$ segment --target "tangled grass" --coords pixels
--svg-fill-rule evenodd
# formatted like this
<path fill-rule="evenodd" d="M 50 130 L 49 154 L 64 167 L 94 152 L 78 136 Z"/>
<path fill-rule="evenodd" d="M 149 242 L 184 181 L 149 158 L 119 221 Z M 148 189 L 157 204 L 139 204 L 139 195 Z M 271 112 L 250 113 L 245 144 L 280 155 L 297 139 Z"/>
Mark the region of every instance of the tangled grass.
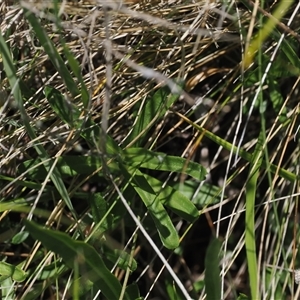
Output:
<path fill-rule="evenodd" d="M 299 69 L 299 4 L 291 3 L 282 8 L 284 1 L 277 4 L 269 1 L 262 6 L 257 2 L 179 1 L 16 1 L 6 0 L 0 4 L 0 60 L 1 198 L 1 292 L 4 299 L 164 299 L 297 299 L 300 291 L 293 283 L 293 270 L 299 266 L 297 255 L 298 234 L 297 229 L 299 185 Z"/>

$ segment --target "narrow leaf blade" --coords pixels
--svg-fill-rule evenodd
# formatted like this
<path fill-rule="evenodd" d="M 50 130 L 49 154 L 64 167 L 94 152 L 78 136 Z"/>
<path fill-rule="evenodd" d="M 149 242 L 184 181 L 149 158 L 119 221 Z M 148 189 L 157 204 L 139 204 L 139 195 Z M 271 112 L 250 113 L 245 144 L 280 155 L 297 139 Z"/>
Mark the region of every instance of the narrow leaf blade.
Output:
<path fill-rule="evenodd" d="M 175 172 L 186 174 L 200 181 L 205 179 L 206 173 L 207 173 L 205 168 L 199 164 L 194 162 L 188 161 L 184 158 L 174 156 L 170 156 L 160 152 L 155 152 L 142 148 L 129 148 L 124 151 L 125 159 L 128 164 L 132 166 L 137 166 L 148 169 L 164 171 Z"/>
<path fill-rule="evenodd" d="M 221 284 L 219 264 L 219 255 L 222 243 L 221 242 L 221 241 L 216 238 L 214 238 L 210 243 L 207 249 L 207 250 L 205 258 L 205 285 L 207 296 L 206 300 L 220 300 L 221 298 Z"/>
<path fill-rule="evenodd" d="M 26 220 L 25 223 L 26 228 L 34 238 L 42 242 L 43 245 L 50 250 L 60 255 L 69 267 L 73 269 L 76 264 L 79 265 L 83 275 L 96 284 L 98 288 L 102 290 L 107 299 L 118 300 L 121 293 L 122 286 L 115 276 L 112 275 L 105 265 L 102 259 L 93 247 L 84 242 L 74 240 L 65 233 L 42 228 L 34 223 Z"/>

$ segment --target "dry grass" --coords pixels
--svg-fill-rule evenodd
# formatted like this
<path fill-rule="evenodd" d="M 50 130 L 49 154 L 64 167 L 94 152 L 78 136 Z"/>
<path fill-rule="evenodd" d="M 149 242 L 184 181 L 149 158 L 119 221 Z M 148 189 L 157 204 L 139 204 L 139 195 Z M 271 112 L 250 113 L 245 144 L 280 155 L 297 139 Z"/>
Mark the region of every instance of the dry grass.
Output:
<path fill-rule="evenodd" d="M 3 199 L 14 199 L 22 194 L 22 188 L 15 185 L 16 179 L 25 180 L 26 174 L 18 174 L 17 167 L 20 162 L 35 156 L 33 149 L 35 142 L 43 145 L 51 157 L 58 158 L 64 154 L 76 152 L 85 155 L 105 151 L 95 141 L 95 149 L 87 149 L 77 133 L 61 122 L 53 112 L 43 94 L 45 86 L 56 87 L 70 103 L 76 104 L 85 116 L 89 116 L 123 147 L 129 147 L 126 141 L 136 120 L 136 106 L 140 112 L 159 87 L 166 85 L 171 91 L 180 93 L 181 97 L 164 117 L 153 126 L 143 147 L 158 150 L 199 162 L 208 169 L 207 183 L 219 187 L 222 200 L 212 206 L 205 205 L 200 208 L 201 219 L 190 228 L 178 218 L 174 221 L 182 237 L 187 234 L 176 263 L 170 263 L 189 292 L 193 290 L 192 285 L 203 281 L 203 259 L 211 234 L 224 238 L 222 268 L 223 299 L 237 298 L 239 292 L 249 293 L 249 287 L 245 254 L 244 217 L 248 162 L 235 161 L 232 152 L 226 151 L 220 144 L 207 141 L 201 132 L 197 132 L 175 114 L 178 112 L 225 140 L 237 145 L 239 140 L 247 151 L 252 152 L 257 142 L 261 116 L 257 111 L 251 116 L 251 103 L 259 87 L 266 95 L 272 91 L 270 80 L 260 87 L 261 77 L 256 76 L 256 63 L 242 73 L 242 63 L 247 35 L 251 37 L 259 23 L 258 13 L 250 4 L 251 10 L 240 3 L 222 3 L 210 1 L 115 1 L 62 1 L 55 12 L 50 1 L 24 1 L 18 2 L 6 0 L 0 4 L 0 28 L 12 53 L 18 75 L 26 85 L 28 95 L 24 95 L 24 104 L 31 123 L 39 136 L 33 141 L 29 138 L 22 123 L 5 74 L 0 72 L 1 136 L 1 175 L 14 178 L 13 183 L 6 182 L 0 193 Z M 258 182 L 255 216 L 258 265 L 261 282 L 260 290 L 263 299 L 274 299 L 285 294 L 293 297 L 294 289 L 291 279 L 290 272 L 298 262 L 296 257 L 295 242 L 298 238 L 293 215 L 298 216 L 298 209 L 295 203 L 299 193 L 298 181 L 292 182 L 268 171 L 261 172 Z M 285 79 L 272 77 L 282 88 L 282 101 L 277 111 L 266 111 L 265 147 L 269 149 L 269 161 L 298 175 L 299 147 L 293 139 L 297 139 L 299 70 L 294 70 Z M 27 9 L 37 16 L 58 52 L 66 62 L 64 47 L 68 48 L 79 63 L 84 85 L 88 88 L 89 102 L 85 108 L 82 99 L 73 97 L 60 75 L 55 69 L 24 15 L 23 8 Z M 150 247 L 139 241 L 135 254 L 140 260 L 140 277 L 137 281 L 145 284 L 144 294 L 166 297 L 164 281 L 160 281 L 160 273 L 164 268 L 159 264 Z M 59 202 L 49 206 L 56 213 L 49 212 L 47 223 L 74 220 Z M 278 40 L 271 39 L 262 46 L 261 60 L 269 60 L 271 67 L 281 66 L 282 61 L 270 60 Z M 81 181 L 70 180 L 70 191 L 78 189 L 92 191 L 95 186 L 89 183 L 91 175 Z M 291 29 L 284 18 L 278 27 L 281 32 L 297 39 L 297 23 Z M 123 242 L 117 245 L 121 249 L 135 234 L 133 229 L 129 235 L 122 225 Z M 6 241 L 17 232 L 6 230 L 1 237 Z M 89 211 L 85 206 L 79 215 L 80 221 L 88 216 Z M 70 71 L 80 90 L 82 86 L 77 75 Z M 287 108 L 286 116 L 290 121 L 281 122 L 280 117 Z M 199 288 L 198 299 L 205 299 L 205 291 Z M 187 179 L 182 175 L 173 180 L 182 183 Z M 2 255 L 7 256 L 11 249 L 5 245 Z M 6 220 L 9 214 L 8 210 L 2 213 L 1 219 Z M 27 197 L 36 197 L 36 192 L 28 192 Z M 267 70 L 266 64 L 262 63 L 261 73 Z M 125 274 L 121 271 L 115 274 L 123 279 Z M 184 90 L 176 83 L 185 82 Z M 147 255 L 155 258 L 143 261 Z M 289 15 L 297 8 L 295 3 Z M 171 176 L 162 179 L 167 183 Z M 246 134 L 240 138 L 244 127 Z M 283 89 L 289 84 L 290 91 Z M 74 227 L 65 230 L 73 232 Z"/>

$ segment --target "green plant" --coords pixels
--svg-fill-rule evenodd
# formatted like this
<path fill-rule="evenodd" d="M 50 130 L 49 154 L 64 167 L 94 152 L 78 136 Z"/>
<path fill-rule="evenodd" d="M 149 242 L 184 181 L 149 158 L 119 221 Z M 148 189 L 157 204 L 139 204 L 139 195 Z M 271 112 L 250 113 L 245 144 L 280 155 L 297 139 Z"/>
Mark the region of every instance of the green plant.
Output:
<path fill-rule="evenodd" d="M 254 299 L 297 298 L 289 270 L 297 266 L 296 245 L 298 240 L 296 216 L 299 186 L 298 105 L 299 88 L 298 25 L 294 17 L 299 8 L 298 4 L 280 2 L 276 8 L 268 2 L 260 6 L 244 0 L 237 4 L 178 1 L 171 6 L 167 3 L 143 2 L 126 6 L 114 2 L 88 1 L 79 4 L 57 1 L 36 3 L 35 9 L 25 1 L 14 4 L 7 0 L 1 5 L 0 58 L 1 151 L 0 156 L 0 206 L 1 218 L 0 231 L 1 251 L 0 273 L 1 297 L 5 299 L 38 299 L 42 298 L 77 299 L 139 299 L 155 297 L 163 299 Z"/>

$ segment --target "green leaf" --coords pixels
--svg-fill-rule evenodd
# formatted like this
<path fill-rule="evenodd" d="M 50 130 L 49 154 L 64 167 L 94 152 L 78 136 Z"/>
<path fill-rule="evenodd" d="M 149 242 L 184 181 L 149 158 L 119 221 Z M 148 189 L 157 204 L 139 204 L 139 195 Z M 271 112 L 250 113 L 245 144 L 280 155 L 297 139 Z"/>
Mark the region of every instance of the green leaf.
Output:
<path fill-rule="evenodd" d="M 139 300 L 140 298 L 140 300 L 144 299 L 140 297 L 140 294 L 138 286 L 136 283 L 132 283 L 134 284 L 131 284 L 126 287 L 126 291 L 129 296 L 130 299 Z"/>
<path fill-rule="evenodd" d="M 41 298 L 41 294 L 44 292 L 47 287 L 46 285 L 45 287 L 45 281 L 40 283 L 35 283 L 34 285 L 34 289 L 32 289 L 24 296 L 22 296 L 22 300 L 34 300 L 39 299 Z M 15 300 L 17 298 L 13 299 Z"/>
<path fill-rule="evenodd" d="M 9 50 L 0 31 L 0 51 L 2 55 L 3 62 L 4 68 L 12 90 L 14 98 L 16 102 L 21 115 L 22 120 L 24 124 L 26 130 L 31 140 L 36 140 L 36 134 L 29 121 L 29 118 L 25 109 L 19 83 L 19 80 L 16 74 L 16 71 Z M 56 168 L 53 168 L 53 164 L 49 164 L 48 155 L 46 151 L 40 143 L 34 143 L 34 147 L 40 159 L 48 173 L 50 173 L 50 177 L 53 183 L 60 194 L 62 198 L 72 213 L 75 219 L 77 219 L 76 213 L 74 209 L 63 181 L 60 174 Z"/>
<path fill-rule="evenodd" d="M 74 55 L 70 50 L 68 46 L 68 44 L 67 46 L 64 40 L 63 43 L 62 41 L 64 53 L 68 61 L 68 63 L 72 70 L 77 80 L 80 82 L 81 86 L 81 99 L 83 104 L 85 108 L 88 108 L 89 101 L 90 95 L 89 97 L 89 93 L 82 77 L 81 67 L 78 61 L 74 56 Z"/>
<path fill-rule="evenodd" d="M 244 159 L 249 162 L 252 160 L 252 154 L 251 154 L 246 151 L 242 149 L 238 149 L 237 147 L 233 145 L 229 142 L 221 138 L 213 133 L 202 127 L 193 122 L 183 115 L 177 112 L 176 113 L 176 114 L 186 121 L 189 124 L 202 133 L 208 138 L 220 146 L 224 147 L 225 150 L 231 151 L 235 154 L 237 154 Z M 300 176 L 282 168 L 277 168 L 279 167 L 264 160 L 262 162 L 262 167 L 265 168 L 269 168 L 272 173 L 276 174 L 278 173 L 282 177 L 292 182 L 296 181 L 296 180 L 300 179 Z"/>
<path fill-rule="evenodd" d="M 173 249 L 178 247 L 179 243 L 179 238 L 176 230 L 166 210 L 149 183 L 147 181 L 143 174 L 138 170 L 135 171 L 130 168 L 125 169 L 122 165 L 123 173 L 126 179 L 135 190 L 141 198 L 148 210 L 154 222 L 158 232 L 161 240 L 164 246 L 169 249 Z"/>
<path fill-rule="evenodd" d="M 66 268 L 65 264 L 61 261 L 54 261 L 54 262 L 48 265 L 43 266 L 43 267 L 40 272 L 36 275 L 36 279 L 42 281 L 42 280 L 46 280 L 52 278 L 58 278 L 66 269 Z"/>
<path fill-rule="evenodd" d="M 274 278 L 277 282 L 276 286 L 274 286 L 274 290 L 272 291 L 272 295 L 274 295 L 274 299 L 284 299 L 285 297 L 284 286 L 286 278 L 286 274 L 279 272 L 275 268 L 275 270 L 271 268 L 266 268 L 265 273 L 265 285 L 267 286 L 271 286 L 274 281 L 273 282 Z"/>
<path fill-rule="evenodd" d="M 178 289 L 176 284 L 174 282 L 173 278 L 169 275 L 167 275 L 165 280 L 164 283 L 165 288 L 167 295 L 167 297 L 166 298 L 170 300 L 183 300 L 187 299 L 182 293 L 180 289 Z M 190 299 L 196 299 L 198 298 L 196 294 L 191 291 L 189 292 L 191 292 L 194 294 L 192 298 L 187 298 Z"/>
<path fill-rule="evenodd" d="M 2 299 L 9 300 L 14 300 L 17 298 L 16 295 L 16 290 L 14 289 L 12 289 L 12 287 L 14 284 L 14 283 L 11 277 L 4 276 L 0 276 L 0 287 Z"/>
<path fill-rule="evenodd" d="M 88 199 L 90 204 L 94 222 L 97 223 L 102 222 L 101 227 L 105 230 L 109 229 L 109 226 L 107 218 L 103 221 L 103 219 L 105 215 L 107 212 L 107 205 L 106 201 L 102 196 L 100 193 L 96 193 L 92 194 L 89 194 Z"/>
<path fill-rule="evenodd" d="M 12 244 L 20 244 L 26 240 L 29 235 L 30 234 L 26 231 L 24 231 L 17 233 L 12 239 Z"/>
<path fill-rule="evenodd" d="M 27 187 L 31 189 L 39 189 L 41 188 L 41 184 L 35 182 L 31 182 L 23 180 L 16 180 L 15 178 L 7 176 L 4 176 L 0 174 L 0 179 L 6 181 L 12 182 L 13 180 L 14 184 L 25 187 Z"/>
<path fill-rule="evenodd" d="M 70 103 L 67 103 L 62 94 L 57 90 L 51 87 L 46 86 L 44 90 L 45 95 L 52 108 L 62 120 L 67 124 L 76 129 L 79 130 L 81 136 L 95 148 L 95 142 L 99 141 L 101 134 L 101 129 L 91 118 L 84 115 L 81 116 L 81 111 L 74 105 Z M 108 134 L 106 137 L 106 149 L 108 154 L 113 155 L 122 155 L 122 150 L 116 143 Z"/>
<path fill-rule="evenodd" d="M 78 108 L 72 103 L 68 102 L 67 101 L 63 95 L 57 90 L 51 87 L 47 86 L 44 89 L 44 93 L 47 99 L 55 113 L 66 123 L 75 128 L 79 128 L 82 123 L 80 120 L 80 112 Z"/>
<path fill-rule="evenodd" d="M 4 276 L 8 276 L 12 278 L 15 281 L 20 282 L 24 281 L 27 277 L 27 273 L 20 268 L 20 267 L 12 265 L 8 263 L 4 262 L 0 262 L 0 275 Z"/>
<path fill-rule="evenodd" d="M 252 299 L 260 299 L 258 282 L 257 273 L 258 272 L 257 255 L 255 227 L 256 220 L 255 215 L 256 212 L 255 207 L 255 203 L 260 169 L 263 159 L 264 148 L 265 142 L 265 135 L 263 126 L 262 125 L 260 132 L 255 148 L 250 165 L 250 169 L 246 183 L 246 201 L 245 224 L 245 245 L 248 268 L 249 279 L 251 295 Z"/>
<path fill-rule="evenodd" d="M 139 113 L 137 120 L 134 125 L 133 129 L 126 142 L 134 142 L 135 146 L 139 146 L 142 144 L 143 140 L 146 136 L 146 134 L 150 129 L 157 121 L 157 120 L 163 116 L 178 98 L 180 96 L 177 94 L 171 94 L 169 89 L 166 87 L 160 87 L 154 94 L 152 98 L 148 98 L 146 104 Z"/>
<path fill-rule="evenodd" d="M 141 148 L 131 148 L 124 150 L 123 160 L 129 165 L 140 168 L 163 171 L 182 173 L 190 176 L 200 181 L 205 179 L 206 169 L 197 163 L 189 161 L 189 162 L 184 158 L 167 155 L 159 152 L 155 152 Z M 96 170 L 101 168 L 102 164 L 101 157 L 92 155 L 90 156 L 69 156 L 59 157 L 56 166 L 62 176 L 75 176 L 79 174 L 90 174 Z M 38 159 L 31 159 L 21 163 L 18 168 L 19 174 L 27 171 L 27 175 L 32 179 L 45 179 L 47 172 L 42 165 L 38 166 L 40 162 Z M 112 160 L 108 165 L 111 173 L 115 172 L 119 169 L 117 163 Z"/>
<path fill-rule="evenodd" d="M 177 190 L 167 185 L 164 186 L 163 182 L 160 181 L 155 178 L 145 174 L 143 175 L 157 196 L 158 201 L 159 201 L 170 209 L 179 216 L 186 220 L 190 222 L 194 222 L 199 216 L 199 212 L 195 206 L 191 201 L 191 200 Z"/>
<path fill-rule="evenodd" d="M 265 40 L 270 36 L 277 24 L 278 20 L 280 20 L 288 10 L 289 8 L 293 3 L 293 1 L 280 1 L 276 8 L 272 13 L 273 18 L 267 18 L 267 20 L 265 24 L 260 28 L 258 34 L 251 40 L 249 45 L 247 49 L 247 52 L 243 60 L 244 67 L 247 68 L 251 64 L 256 53 L 262 46 Z"/>
<path fill-rule="evenodd" d="M 117 262 L 117 266 L 123 270 L 125 270 L 129 267 L 130 271 L 135 271 L 137 267 L 137 263 L 136 260 L 131 257 L 127 252 L 117 249 L 113 249 L 113 250 L 108 247 L 105 247 L 105 249 L 104 254 L 106 258 L 114 264 Z"/>
<path fill-rule="evenodd" d="M 124 150 L 124 160 L 128 165 L 143 168 L 154 170 L 166 171 L 171 172 L 176 172 L 186 174 L 200 181 L 205 179 L 206 171 L 204 167 L 199 164 L 194 162 L 188 161 L 184 158 L 166 155 L 165 153 L 158 152 L 154 152 L 146 149 L 140 148 L 129 148 Z"/>
<path fill-rule="evenodd" d="M 77 266 L 79 266 L 82 275 L 95 284 L 96 288 L 100 289 L 107 299 L 118 300 L 121 293 L 122 288 L 120 283 L 114 275 L 112 275 L 105 265 L 102 259 L 92 246 L 84 242 L 75 240 L 64 233 L 43 228 L 25 219 L 25 224 L 26 228 L 35 239 L 40 241 L 45 247 L 59 255 L 60 255 L 68 266 L 73 269 Z M 129 299 L 126 294 L 126 298 Z"/>
<path fill-rule="evenodd" d="M 86 299 L 83 297 L 87 295 L 84 294 L 86 294 L 93 288 L 94 284 L 84 276 L 74 279 L 71 285 L 70 290 L 72 290 L 74 295 L 74 290 L 76 290 L 77 297 L 81 297 L 78 299 Z M 90 299 L 89 297 L 88 299 Z"/>
<path fill-rule="evenodd" d="M 281 41 L 281 45 L 280 47 L 281 51 L 285 54 L 286 58 L 284 61 L 285 61 L 285 68 L 287 67 L 292 74 L 299 76 L 300 72 L 300 61 L 299 56 L 295 50 L 298 46 L 293 47 L 293 45 L 292 41 L 287 38 L 286 38 Z M 279 40 L 281 34 L 278 30 L 274 30 L 274 34 L 276 39 Z M 287 61 L 291 63 L 287 65 Z M 295 45 L 298 45 L 298 41 L 297 44 Z"/>
<path fill-rule="evenodd" d="M 219 264 L 219 257 L 221 246 L 222 244 L 220 240 L 216 238 L 214 238 L 210 243 L 207 249 L 205 257 L 205 287 L 207 295 L 207 300 L 212 300 L 221 299 L 221 284 Z"/>
<path fill-rule="evenodd" d="M 173 185 L 173 188 L 177 190 L 186 197 L 190 199 L 192 199 L 193 204 L 198 208 L 196 209 L 201 209 L 206 206 L 219 203 L 221 199 L 220 192 L 220 188 L 217 186 L 212 185 L 207 183 L 205 183 L 199 188 L 199 182 L 194 181 L 190 180 L 185 180 L 185 181 L 181 183 L 177 183 Z"/>
<path fill-rule="evenodd" d="M 73 97 L 80 95 L 80 92 L 77 85 L 58 52 L 50 38 L 48 37 L 47 33 L 38 20 L 34 14 L 25 8 L 24 9 L 24 14 L 27 19 L 31 25 L 32 29 L 35 33 L 40 43 L 49 57 L 52 63 L 65 83 L 68 89 L 71 93 Z"/>
<path fill-rule="evenodd" d="M 90 174 L 96 170 L 101 168 L 102 164 L 102 159 L 98 156 L 83 156 L 77 155 L 79 156 L 67 156 L 59 157 L 56 166 L 59 171 L 63 177 L 73 177 L 77 175 Z M 47 174 L 46 170 L 42 167 L 38 165 L 40 160 L 35 159 L 25 161 L 19 165 L 18 170 L 20 174 L 28 170 L 27 175 L 32 179 L 40 180 L 44 179 Z M 109 166 L 111 172 L 115 171 L 117 168 L 116 164 L 111 163 L 107 166 Z"/>
<path fill-rule="evenodd" d="M 284 100 L 282 96 L 282 94 L 279 90 L 279 84 L 274 80 L 270 80 L 269 82 L 268 80 L 269 90 L 269 95 L 274 109 L 277 115 L 278 115 L 279 112 L 282 111 L 279 117 L 280 122 L 283 123 L 288 120 L 287 112 L 287 108 L 285 107 L 284 106 L 282 110 L 283 103 L 284 105 Z"/>
<path fill-rule="evenodd" d="M 0 208 L 0 212 L 2 212 L 7 210 L 20 211 L 24 211 L 21 209 L 25 209 L 23 210 L 27 211 L 28 207 L 26 206 L 27 204 L 25 199 L 21 198 L 22 199 L 16 199 L 12 201 L 2 202 L 1 203 Z"/>

